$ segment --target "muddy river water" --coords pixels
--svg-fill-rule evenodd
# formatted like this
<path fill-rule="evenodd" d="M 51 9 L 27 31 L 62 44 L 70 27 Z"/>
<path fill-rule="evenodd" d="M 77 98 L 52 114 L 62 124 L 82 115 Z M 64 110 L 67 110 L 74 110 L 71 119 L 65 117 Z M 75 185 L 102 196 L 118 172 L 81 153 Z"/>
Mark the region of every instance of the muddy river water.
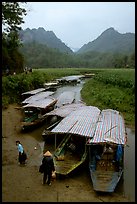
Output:
<path fill-rule="evenodd" d="M 135 132 L 130 129 L 131 128 L 126 128 L 126 129 L 128 136 L 128 141 L 127 145 L 124 150 L 124 155 L 125 153 L 124 160 L 124 172 L 123 179 L 120 183 L 119 181 L 118 191 L 123 192 L 124 195 L 132 202 L 136 201 L 135 200 Z M 79 102 L 81 100 L 81 96 L 80 92 L 86 79 L 85 80 L 81 80 L 81 82 L 77 84 L 73 85 L 63 85 L 56 90 L 54 95 L 52 96 L 56 98 L 63 92 L 66 91 L 71 91 L 75 92 L 75 102 Z M 43 142 L 40 142 L 40 145 L 43 149 Z"/>

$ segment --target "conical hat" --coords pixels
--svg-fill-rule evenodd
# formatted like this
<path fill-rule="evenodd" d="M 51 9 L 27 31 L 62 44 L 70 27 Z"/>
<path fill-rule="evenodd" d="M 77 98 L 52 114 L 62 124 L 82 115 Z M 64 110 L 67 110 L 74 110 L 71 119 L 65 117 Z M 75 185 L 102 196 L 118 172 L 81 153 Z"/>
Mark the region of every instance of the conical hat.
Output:
<path fill-rule="evenodd" d="M 48 151 L 47 151 L 42 155 L 47 156 L 52 156 L 52 154 Z"/>

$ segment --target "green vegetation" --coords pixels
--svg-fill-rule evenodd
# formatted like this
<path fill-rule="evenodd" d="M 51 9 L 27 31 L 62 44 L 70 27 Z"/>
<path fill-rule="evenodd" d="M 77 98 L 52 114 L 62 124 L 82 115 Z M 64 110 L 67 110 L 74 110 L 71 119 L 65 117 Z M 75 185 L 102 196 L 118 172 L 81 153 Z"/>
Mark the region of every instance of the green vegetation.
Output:
<path fill-rule="evenodd" d="M 111 70 L 99 70 L 96 74 L 94 78 L 95 79 L 90 79 L 84 86 L 81 92 L 82 97 L 84 101 L 85 101 L 87 105 L 91 105 L 96 106 L 102 110 L 102 109 L 106 109 L 108 108 L 117 110 L 122 113 L 125 119 L 127 125 L 133 126 L 134 128 L 135 118 L 135 71 L 133 70 L 121 69 L 119 70 L 113 69 Z"/>
<path fill-rule="evenodd" d="M 122 113 L 125 119 L 127 125 L 134 127 L 135 119 L 135 69 L 96 69 L 80 68 L 82 69 L 74 68 L 76 69 L 70 68 L 57 68 L 59 69 L 52 68 L 47 69 L 36 69 L 31 73 L 27 74 L 23 73 L 15 75 L 11 75 L 2 77 L 2 107 L 5 108 L 11 103 L 21 103 L 21 93 L 42 87 L 45 82 L 48 82 L 64 76 L 84 74 L 87 73 L 95 73 L 95 77 L 90 79 L 85 83 L 81 93 L 82 97 L 84 101 L 85 101 L 87 105 L 95 106 L 101 109 L 105 109 L 109 108 L 117 110 Z"/>
<path fill-rule="evenodd" d="M 24 57 L 24 64 L 32 68 L 38 68 L 36 67 L 46 68 L 53 67 L 57 68 L 61 67 L 65 68 L 69 67 L 73 68 L 77 67 L 78 68 L 82 68 L 86 67 L 93 68 L 97 67 L 100 68 L 114 68 L 127 67 L 134 68 L 135 66 L 135 53 L 130 52 L 129 54 L 121 53 L 117 53 L 105 52 L 103 53 L 95 51 L 91 51 L 84 53 L 76 54 L 78 53 L 68 53 L 62 52 L 57 49 L 51 48 L 47 46 L 44 44 L 40 44 L 36 42 L 30 42 L 32 43 L 27 43 L 20 47 L 20 51 Z"/>
<path fill-rule="evenodd" d="M 22 27 L 19 26 L 24 22 L 23 20 L 23 16 L 26 15 L 26 10 L 23 8 L 21 8 L 21 4 L 24 4 L 21 2 L 2 2 L 2 24 L 3 28 L 2 37 L 2 74 L 8 73 L 6 74 L 17 72 L 15 73 L 19 73 L 23 71 L 23 66 L 24 60 L 22 55 L 19 51 L 18 48 L 21 46 L 18 34 L 18 30 Z"/>

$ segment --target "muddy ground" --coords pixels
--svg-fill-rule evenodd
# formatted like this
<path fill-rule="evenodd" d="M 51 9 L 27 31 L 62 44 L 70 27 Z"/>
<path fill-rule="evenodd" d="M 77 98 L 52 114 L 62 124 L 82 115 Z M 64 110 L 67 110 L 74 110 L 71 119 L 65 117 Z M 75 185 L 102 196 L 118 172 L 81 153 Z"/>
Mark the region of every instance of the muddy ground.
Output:
<path fill-rule="evenodd" d="M 96 193 L 93 189 L 91 180 L 88 173 L 88 168 L 86 165 L 82 168 L 78 170 L 72 175 L 65 178 L 61 178 L 57 177 L 56 181 L 52 181 L 52 186 L 45 185 L 44 187 L 42 184 L 42 175 L 38 171 L 39 165 L 41 161 L 42 157 L 42 147 L 43 143 L 42 132 L 45 127 L 41 127 L 33 131 L 26 133 L 20 133 L 20 124 L 22 116 L 20 109 L 16 109 L 17 105 L 10 105 L 8 109 L 2 111 L 2 201 L 5 202 L 82 202 L 80 201 L 87 202 L 129 202 L 124 196 L 122 184 L 119 185 L 114 193 Z M 15 144 L 15 140 L 20 140 L 24 147 L 26 151 L 28 156 L 27 165 L 21 167 L 18 163 L 18 154 L 17 147 Z M 37 146 L 37 150 L 33 149 Z"/>

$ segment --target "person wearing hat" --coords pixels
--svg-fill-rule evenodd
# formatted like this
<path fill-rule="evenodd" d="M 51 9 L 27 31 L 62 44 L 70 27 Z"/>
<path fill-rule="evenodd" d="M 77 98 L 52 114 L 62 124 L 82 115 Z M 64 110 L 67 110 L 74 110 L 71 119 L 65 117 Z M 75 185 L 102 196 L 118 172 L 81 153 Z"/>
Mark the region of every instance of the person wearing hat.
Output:
<path fill-rule="evenodd" d="M 52 171 L 56 171 L 55 170 L 52 154 L 49 152 L 51 151 L 47 151 L 42 155 L 44 156 L 42 160 L 43 170 L 44 171 L 43 174 L 44 172 L 43 177 L 43 185 L 47 182 L 48 185 L 51 185 Z"/>

